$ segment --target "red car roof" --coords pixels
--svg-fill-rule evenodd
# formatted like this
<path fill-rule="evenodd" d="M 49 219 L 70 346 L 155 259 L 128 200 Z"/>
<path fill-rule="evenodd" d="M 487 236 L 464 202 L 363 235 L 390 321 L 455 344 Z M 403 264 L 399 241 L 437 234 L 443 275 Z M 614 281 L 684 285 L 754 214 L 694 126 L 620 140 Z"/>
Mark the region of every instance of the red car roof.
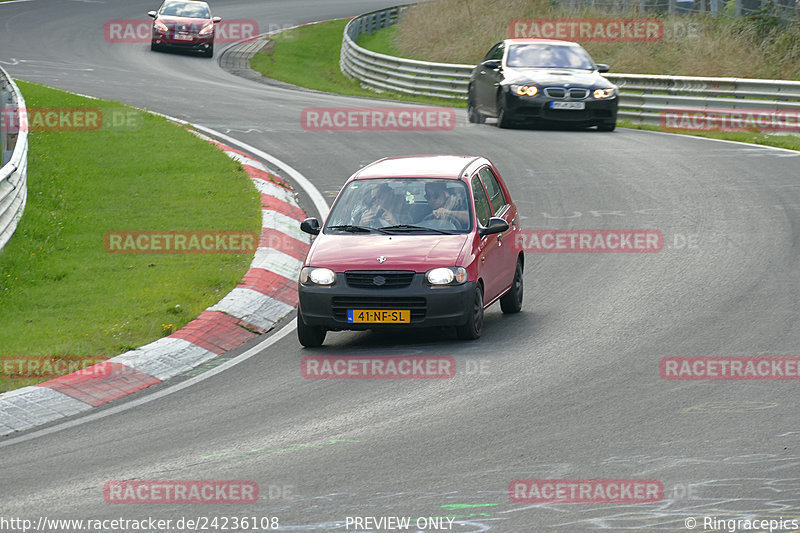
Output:
<path fill-rule="evenodd" d="M 422 156 L 408 156 L 394 157 L 382 159 L 364 167 L 355 174 L 353 178 L 360 179 L 386 178 L 399 177 L 413 177 L 448 178 L 459 179 L 464 169 L 472 162 L 482 158 L 476 156 L 458 155 L 426 155 Z"/>

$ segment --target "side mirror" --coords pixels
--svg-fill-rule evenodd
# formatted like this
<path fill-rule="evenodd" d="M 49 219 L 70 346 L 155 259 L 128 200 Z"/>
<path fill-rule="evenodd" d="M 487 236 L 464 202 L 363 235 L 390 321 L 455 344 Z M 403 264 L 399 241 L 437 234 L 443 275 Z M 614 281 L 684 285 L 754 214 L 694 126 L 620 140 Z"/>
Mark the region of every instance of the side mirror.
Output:
<path fill-rule="evenodd" d="M 597 64 L 597 66 L 598 72 L 603 73 L 611 71 L 609 65 L 605 64 Z"/>
<path fill-rule="evenodd" d="M 318 219 L 312 217 L 306 219 L 301 223 L 300 228 L 303 232 L 313 235 L 318 235 L 320 231 L 320 227 Z"/>
<path fill-rule="evenodd" d="M 218 23 L 222 21 L 222 18 L 217 16 L 216 16 L 212 18 L 213 23 Z"/>
<path fill-rule="evenodd" d="M 150 11 L 146 14 L 152 18 L 156 18 L 157 16 L 157 12 L 155 11 Z"/>
<path fill-rule="evenodd" d="M 486 68 L 488 68 L 492 70 L 497 70 L 501 68 L 501 63 L 503 63 L 499 60 L 487 60 L 482 63 Z"/>
<path fill-rule="evenodd" d="M 491 217 L 488 222 L 487 227 L 479 229 L 479 234 L 482 236 L 505 232 L 509 229 L 509 224 L 503 219 L 499 217 Z"/>

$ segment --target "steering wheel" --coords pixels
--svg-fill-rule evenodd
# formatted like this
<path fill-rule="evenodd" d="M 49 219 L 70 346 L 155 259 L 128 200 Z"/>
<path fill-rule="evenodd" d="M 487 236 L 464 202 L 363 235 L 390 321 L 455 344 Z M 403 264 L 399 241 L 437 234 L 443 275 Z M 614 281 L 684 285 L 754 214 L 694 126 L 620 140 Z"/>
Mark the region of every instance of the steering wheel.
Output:
<path fill-rule="evenodd" d="M 436 228 L 439 229 L 460 229 L 462 226 L 461 221 L 451 214 L 446 214 L 441 218 L 437 217 L 432 213 L 431 213 L 419 222 L 422 223 L 429 221 L 435 221 L 445 223 L 449 223 L 453 228 Z"/>

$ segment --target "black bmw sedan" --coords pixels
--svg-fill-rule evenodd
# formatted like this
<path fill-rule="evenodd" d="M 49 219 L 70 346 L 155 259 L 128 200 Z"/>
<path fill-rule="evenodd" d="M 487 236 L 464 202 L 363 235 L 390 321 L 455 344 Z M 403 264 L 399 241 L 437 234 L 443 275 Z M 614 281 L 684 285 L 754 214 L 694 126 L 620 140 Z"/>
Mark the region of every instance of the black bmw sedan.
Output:
<path fill-rule="evenodd" d="M 596 64 L 585 50 L 577 43 L 557 40 L 535 39 L 507 39 L 494 45 L 472 72 L 468 95 L 468 117 L 470 122 L 483 123 L 486 117 L 496 117 L 498 127 L 506 127 L 518 122 L 560 123 L 586 127 L 595 126 L 601 131 L 613 131 L 616 125 L 618 102 L 618 88 L 599 73 L 609 71 L 608 65 Z"/>

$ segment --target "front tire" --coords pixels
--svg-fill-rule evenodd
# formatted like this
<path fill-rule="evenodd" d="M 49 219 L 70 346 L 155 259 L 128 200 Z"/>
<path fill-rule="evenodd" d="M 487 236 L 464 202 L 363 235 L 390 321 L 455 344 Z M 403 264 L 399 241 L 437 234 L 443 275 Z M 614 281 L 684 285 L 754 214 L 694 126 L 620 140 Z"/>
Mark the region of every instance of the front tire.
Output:
<path fill-rule="evenodd" d="M 504 105 L 502 93 L 498 93 L 497 100 L 497 126 L 500 128 L 508 128 L 511 126 L 511 122 L 507 112 Z"/>
<path fill-rule="evenodd" d="M 210 44 L 208 48 L 204 53 L 204 57 L 208 57 L 209 58 L 213 57 L 214 49 L 213 43 L 211 44 Z"/>
<path fill-rule="evenodd" d="M 313 348 L 321 346 L 323 343 L 326 335 L 326 331 L 323 327 L 310 326 L 306 325 L 298 310 L 297 319 L 297 326 L 298 340 L 304 347 Z"/>
<path fill-rule="evenodd" d="M 483 292 L 480 285 L 476 284 L 475 290 L 471 304 L 468 320 L 465 324 L 456 328 L 457 337 L 462 340 L 475 340 L 481 337 L 484 314 L 483 305 Z"/>
<path fill-rule="evenodd" d="M 518 313 L 522 307 L 524 283 L 523 282 L 523 264 L 521 259 L 518 259 L 511 288 L 500 300 L 500 304 L 502 312 L 507 314 Z"/>
<path fill-rule="evenodd" d="M 597 131 L 609 132 L 614 131 L 616 126 L 616 122 L 609 122 L 607 123 L 598 124 L 597 129 L 599 130 Z"/>

